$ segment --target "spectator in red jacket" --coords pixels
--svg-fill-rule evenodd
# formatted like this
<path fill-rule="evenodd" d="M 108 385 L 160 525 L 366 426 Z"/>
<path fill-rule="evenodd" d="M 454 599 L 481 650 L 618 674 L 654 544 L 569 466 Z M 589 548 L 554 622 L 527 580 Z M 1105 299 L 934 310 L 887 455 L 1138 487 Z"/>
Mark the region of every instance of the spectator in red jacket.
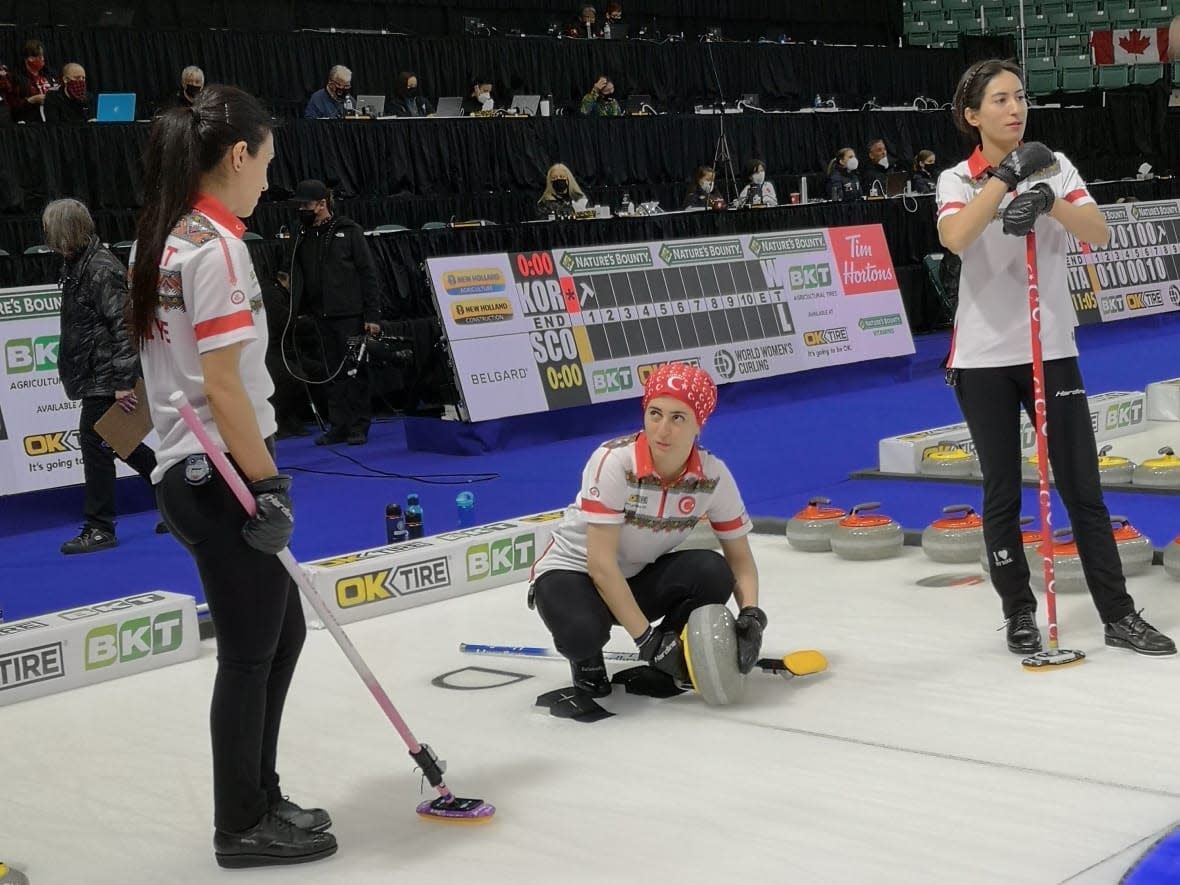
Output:
<path fill-rule="evenodd" d="M 59 84 L 45 72 L 45 55 L 44 46 L 39 40 L 29 39 L 23 44 L 21 61 L 8 75 L 8 86 L 4 96 L 15 122 L 39 123 L 44 121 L 42 110 L 46 95 Z"/>

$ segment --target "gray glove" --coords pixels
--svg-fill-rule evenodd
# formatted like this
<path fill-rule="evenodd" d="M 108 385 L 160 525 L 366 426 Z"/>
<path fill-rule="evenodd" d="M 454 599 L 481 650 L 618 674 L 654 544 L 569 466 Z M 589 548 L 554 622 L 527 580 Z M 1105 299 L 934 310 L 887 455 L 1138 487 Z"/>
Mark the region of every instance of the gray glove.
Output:
<path fill-rule="evenodd" d="M 280 474 L 249 483 L 248 487 L 256 501 L 256 514 L 242 528 L 242 536 L 250 546 L 264 553 L 276 554 L 287 546 L 293 531 L 293 507 L 289 492 L 292 480 L 290 476 Z"/>

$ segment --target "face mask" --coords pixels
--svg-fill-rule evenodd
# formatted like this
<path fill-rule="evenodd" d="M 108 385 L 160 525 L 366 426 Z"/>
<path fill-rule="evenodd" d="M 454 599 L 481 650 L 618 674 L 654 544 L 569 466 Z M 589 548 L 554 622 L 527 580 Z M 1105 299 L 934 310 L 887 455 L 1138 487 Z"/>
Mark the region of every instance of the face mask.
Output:
<path fill-rule="evenodd" d="M 925 164 L 926 171 L 932 171 L 935 165 L 935 160 L 931 160 Z"/>
<path fill-rule="evenodd" d="M 845 163 L 846 170 L 850 172 L 855 171 L 858 167 L 858 159 L 854 156 L 848 159 Z"/>
<path fill-rule="evenodd" d="M 183 89 L 184 94 L 190 101 L 195 99 L 199 94 L 201 90 L 201 87 L 194 85 L 185 85 Z"/>
<path fill-rule="evenodd" d="M 337 87 L 335 89 L 336 96 L 341 99 L 347 98 L 350 92 L 350 86 L 343 86 Z"/>
<path fill-rule="evenodd" d="M 304 227 L 310 227 L 314 224 L 316 216 L 316 210 L 301 208 L 297 210 L 298 221 Z"/>
<path fill-rule="evenodd" d="M 66 83 L 64 88 L 67 95 L 72 99 L 79 101 L 86 95 L 87 80 L 83 79 L 78 79 Z"/>
<path fill-rule="evenodd" d="M 484 91 L 480 91 L 476 96 L 477 100 L 484 104 L 488 103 L 491 99 L 490 92 Z"/>
<path fill-rule="evenodd" d="M 877 161 L 877 164 L 884 168 L 888 168 L 889 164 L 887 156 L 884 156 Z"/>
<path fill-rule="evenodd" d="M 765 179 L 765 172 L 755 172 L 751 177 L 751 181 L 756 185 L 760 185 L 764 183 Z"/>
<path fill-rule="evenodd" d="M 555 179 L 553 182 L 553 189 L 555 193 L 563 195 L 567 194 L 569 190 L 569 184 L 567 179 Z"/>
<path fill-rule="evenodd" d="M 418 97 L 419 91 L 417 87 L 414 87 L 407 89 L 406 94 L 407 97 L 412 99 Z"/>
<path fill-rule="evenodd" d="M 714 188 L 714 180 L 702 180 L 699 185 L 702 192 L 708 194 L 712 192 Z"/>
<path fill-rule="evenodd" d="M 45 64 L 44 58 L 40 57 L 30 57 L 27 61 L 27 67 L 32 73 L 37 74 L 41 72 Z"/>

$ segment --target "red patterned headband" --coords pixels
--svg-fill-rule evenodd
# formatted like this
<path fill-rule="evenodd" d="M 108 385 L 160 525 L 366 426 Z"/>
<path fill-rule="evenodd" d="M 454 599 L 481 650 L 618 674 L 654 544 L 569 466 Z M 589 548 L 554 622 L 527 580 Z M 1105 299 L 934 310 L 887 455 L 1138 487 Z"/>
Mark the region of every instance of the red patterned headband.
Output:
<path fill-rule="evenodd" d="M 645 413 L 651 400 L 658 397 L 671 397 L 683 402 L 693 411 L 699 426 L 703 426 L 717 406 L 717 387 L 706 371 L 701 368 L 680 363 L 669 363 L 661 366 L 649 376 L 645 384 L 642 406 Z"/>

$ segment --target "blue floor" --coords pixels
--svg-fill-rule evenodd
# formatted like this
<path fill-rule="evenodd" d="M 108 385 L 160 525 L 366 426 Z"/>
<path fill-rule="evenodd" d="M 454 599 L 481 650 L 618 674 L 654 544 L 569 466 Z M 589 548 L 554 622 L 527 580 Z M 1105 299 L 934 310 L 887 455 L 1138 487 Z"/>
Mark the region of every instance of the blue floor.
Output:
<path fill-rule="evenodd" d="M 751 515 L 787 517 L 803 506 L 810 495 L 823 494 L 845 507 L 872 499 L 909 529 L 923 529 L 949 503 L 980 504 L 979 486 L 848 478 L 853 471 L 876 467 L 878 438 L 961 420 L 938 364 L 948 345 L 947 334 L 920 337 L 915 358 L 845 367 L 723 387 L 720 408 L 705 429 L 702 442 L 725 459 L 738 480 Z M 465 490 L 475 493 L 477 518 L 482 522 L 566 506 L 577 490 L 582 465 L 599 441 L 639 425 L 638 403 L 509 421 L 496 449 L 473 457 L 410 451 L 403 419 L 376 422 L 366 447 L 316 448 L 309 438 L 279 442 L 279 465 L 295 477 L 296 532 L 292 547 L 298 559 L 307 560 L 384 543 L 384 506 L 416 491 L 421 497 L 428 534 L 455 528 L 455 494 Z M 84 556 L 62 557 L 57 548 L 80 527 L 81 489 L 75 488 L 4 498 L 0 503 L 0 604 L 8 620 L 157 588 L 202 596 L 192 561 L 172 538 L 152 534 L 157 518 L 148 488 L 138 479 L 120 480 L 119 549 Z M 1090 392 L 1142 389 L 1149 381 L 1180 375 L 1180 318 L 1148 318 L 1079 330 L 1083 369 Z M 1112 492 L 1107 498 L 1112 512 L 1124 514 L 1159 547 L 1180 533 L 1180 498 Z M 439 422 L 425 427 L 428 433 L 444 434 L 452 429 Z M 1027 490 L 1026 512 L 1035 513 L 1035 495 Z"/>

